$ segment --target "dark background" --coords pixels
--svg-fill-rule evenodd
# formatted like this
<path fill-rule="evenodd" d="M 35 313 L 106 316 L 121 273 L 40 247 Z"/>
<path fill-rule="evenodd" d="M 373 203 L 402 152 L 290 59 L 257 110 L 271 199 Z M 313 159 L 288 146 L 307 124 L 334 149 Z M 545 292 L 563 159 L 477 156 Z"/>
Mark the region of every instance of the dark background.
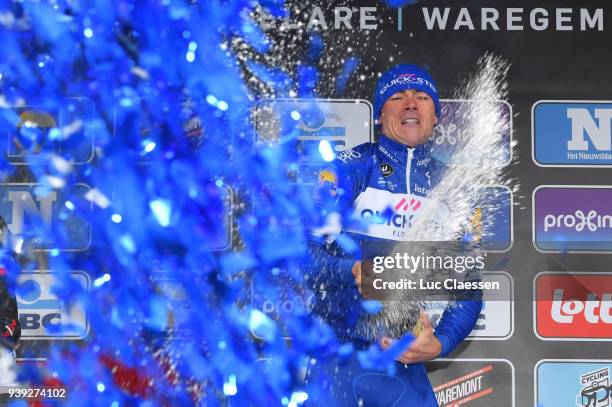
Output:
<path fill-rule="evenodd" d="M 344 93 L 340 94 L 334 87 L 334 76 L 338 71 L 338 65 L 322 63 L 318 66 L 330 80 L 319 85 L 321 94 L 328 97 L 363 98 L 371 100 L 377 72 L 383 72 L 395 63 L 412 63 L 428 67 L 438 86 L 442 98 L 449 98 L 462 77 L 474 70 L 479 57 L 489 51 L 510 61 L 508 102 L 514 107 L 513 138 L 519 142 L 514 154 L 516 163 L 507 169 L 520 183 L 519 193 L 514 194 L 514 245 L 509 252 L 495 256 L 506 263 L 504 270 L 513 276 L 515 283 L 515 327 L 513 336 L 505 341 L 466 341 L 451 356 L 457 358 L 501 358 L 510 360 L 515 366 L 516 406 L 534 405 L 534 367 L 539 360 L 547 358 L 598 359 L 611 356 L 609 342 L 542 341 L 533 334 L 533 277 L 541 271 L 610 271 L 612 256 L 604 254 L 544 254 L 537 251 L 532 244 L 531 196 L 534 189 L 542 184 L 610 185 L 612 169 L 584 168 L 544 168 L 536 166 L 531 157 L 531 107 L 536 101 L 549 99 L 612 100 L 612 88 L 609 77 L 612 67 L 609 45 L 612 41 L 612 7 L 608 1 L 484 1 L 465 1 L 425 1 L 403 7 L 403 32 L 397 31 L 397 10 L 379 3 L 364 1 L 350 2 L 351 6 L 378 6 L 379 28 L 369 34 L 354 30 L 330 30 L 323 34 L 326 42 L 334 44 L 335 51 L 326 50 L 337 61 L 352 55 L 360 57 L 360 64 L 349 80 Z M 460 7 L 467 7 L 476 28 L 480 28 L 480 8 L 493 7 L 500 11 L 499 31 L 468 31 L 465 27 L 458 31 L 452 30 Z M 421 7 L 452 7 L 446 31 L 426 29 Z M 604 8 L 604 31 L 579 31 L 579 8 Z M 544 31 L 533 31 L 529 25 L 529 11 L 540 6 L 549 11 L 549 27 Z M 573 8 L 573 31 L 555 31 L 554 8 Z M 506 31 L 505 11 L 509 7 L 524 8 L 523 19 L 524 31 Z M 339 2 L 325 6 L 345 5 Z M 365 75 L 365 80 L 359 80 L 359 75 Z"/>

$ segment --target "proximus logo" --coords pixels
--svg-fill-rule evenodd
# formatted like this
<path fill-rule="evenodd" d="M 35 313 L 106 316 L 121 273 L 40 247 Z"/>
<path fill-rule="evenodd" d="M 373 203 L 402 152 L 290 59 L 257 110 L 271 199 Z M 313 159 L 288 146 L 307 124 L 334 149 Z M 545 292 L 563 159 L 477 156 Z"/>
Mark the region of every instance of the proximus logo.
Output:
<path fill-rule="evenodd" d="M 576 210 L 574 214 L 569 214 L 555 215 L 549 214 L 544 217 L 544 231 L 546 232 L 551 229 L 560 228 L 571 228 L 579 232 L 585 231 L 594 232 L 601 228 L 612 228 L 612 215 L 601 215 L 595 210 L 591 210 L 586 213 L 581 210 Z"/>

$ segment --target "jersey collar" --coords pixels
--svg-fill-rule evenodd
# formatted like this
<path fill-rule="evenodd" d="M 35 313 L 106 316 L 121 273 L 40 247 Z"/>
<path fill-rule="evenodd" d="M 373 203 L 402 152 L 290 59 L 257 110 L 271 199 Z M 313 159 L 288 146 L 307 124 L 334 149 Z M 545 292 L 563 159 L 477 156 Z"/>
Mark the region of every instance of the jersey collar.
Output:
<path fill-rule="evenodd" d="M 414 159 L 421 160 L 425 158 L 429 158 L 431 155 L 432 141 L 431 139 L 427 142 L 411 149 L 407 146 L 392 139 L 382 133 L 379 134 L 378 143 L 392 156 L 391 158 L 399 162 L 405 163 L 408 158 L 408 154 L 409 150 L 412 150 Z"/>

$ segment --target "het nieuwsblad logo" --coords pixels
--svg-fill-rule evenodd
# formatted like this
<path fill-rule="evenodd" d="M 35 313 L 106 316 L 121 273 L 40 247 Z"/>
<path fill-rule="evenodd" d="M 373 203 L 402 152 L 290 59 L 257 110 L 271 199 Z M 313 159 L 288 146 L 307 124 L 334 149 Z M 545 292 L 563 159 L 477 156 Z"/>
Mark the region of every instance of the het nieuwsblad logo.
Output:
<path fill-rule="evenodd" d="M 612 167 L 612 102 L 606 101 L 538 101 L 532 106 L 532 158 L 536 164 L 544 167 L 548 166 L 583 167 Z"/>
<path fill-rule="evenodd" d="M 545 340 L 581 340 L 604 341 L 612 340 L 612 273 L 563 273 L 545 272 L 537 275 L 534 280 L 534 331 L 539 338 Z"/>
<path fill-rule="evenodd" d="M 52 247 L 62 251 L 77 251 L 86 250 L 91 242 L 91 223 L 87 216 L 76 215 L 74 211 L 74 203 L 67 198 L 71 197 L 86 200 L 91 190 L 86 184 L 74 184 L 58 190 L 47 191 L 39 184 L 2 183 L 0 187 L 0 216 L 8 231 L 12 236 L 21 239 L 21 250 L 29 249 L 47 251 Z M 47 232 L 60 225 L 66 233 L 66 237 L 61 240 Z M 92 209 L 89 204 L 90 214 Z"/>

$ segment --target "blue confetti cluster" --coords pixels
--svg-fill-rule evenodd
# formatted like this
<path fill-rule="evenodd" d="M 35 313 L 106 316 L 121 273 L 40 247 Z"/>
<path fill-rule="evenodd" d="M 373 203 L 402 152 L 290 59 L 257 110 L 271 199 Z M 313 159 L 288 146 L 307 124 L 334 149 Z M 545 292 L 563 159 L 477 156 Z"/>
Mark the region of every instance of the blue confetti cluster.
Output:
<path fill-rule="evenodd" d="M 179 1 L 95 1 L 85 4 L 69 1 L 4 3 L 0 9 L 0 126 L 8 138 L 9 149 L 0 162 L 4 182 L 30 183 L 40 217 L 31 216 L 27 226 L 11 231 L 2 258 L 14 290 L 21 270 L 52 270 L 57 279 L 51 290 L 67 307 L 82 303 L 88 317 L 88 333 L 80 340 L 49 342 L 44 365 L 24 364 L 20 369 L 21 383 L 65 386 L 69 393 L 68 405 L 120 405 L 147 400 L 153 405 L 219 405 L 230 399 L 230 405 L 301 405 L 318 386 L 303 384 L 303 364 L 309 355 L 347 357 L 353 350 L 338 346 L 328 326 L 308 313 L 307 299 L 297 308 L 294 299 L 309 297 L 299 270 L 305 257 L 306 229 L 303 219 L 320 222 L 310 190 L 289 181 L 292 163 L 298 162 L 292 130 L 297 121 L 289 115 L 281 124 L 282 134 L 290 135 L 280 143 L 256 145 L 250 117 L 253 101 L 245 68 L 281 97 L 295 89 L 299 96 L 314 97 L 319 76 L 316 65 L 325 45 L 320 36 L 312 36 L 294 73 L 253 61 L 239 62 L 230 47 L 238 39 L 259 52 L 268 52 L 269 40 L 249 14 L 261 6 L 274 16 L 283 16 L 283 1 Z M 336 86 L 341 93 L 358 62 L 354 57 L 345 63 Z M 45 197 L 56 203 L 52 222 L 46 222 L 42 207 Z M 91 277 L 87 288 L 73 277 L 77 269 Z M 265 307 L 257 307 L 252 292 L 256 285 Z M 363 354 L 368 363 L 380 363 L 380 355 Z M 295 298 L 285 306 L 287 291 Z M 25 355 L 32 342 L 22 342 Z"/>

